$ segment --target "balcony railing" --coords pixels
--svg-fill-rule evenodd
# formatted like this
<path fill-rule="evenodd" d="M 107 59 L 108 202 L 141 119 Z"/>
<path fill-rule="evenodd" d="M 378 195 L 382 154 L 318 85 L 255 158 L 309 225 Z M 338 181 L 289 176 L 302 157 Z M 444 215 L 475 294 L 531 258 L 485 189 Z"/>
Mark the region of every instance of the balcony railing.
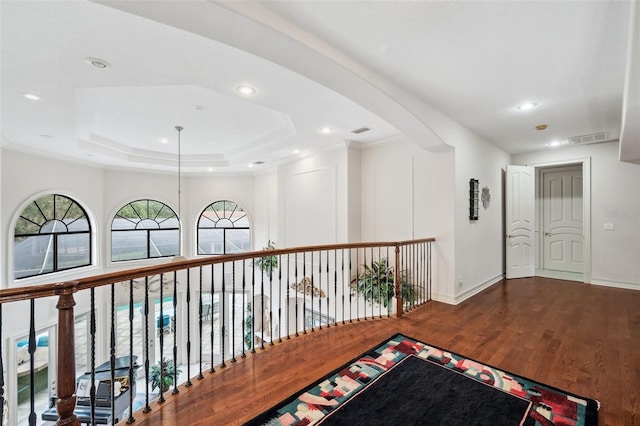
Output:
<path fill-rule="evenodd" d="M 328 245 L 269 250 L 169 262 L 160 265 L 99 275 L 68 282 L 0 290 L 0 320 L 4 325 L 3 308 L 10 303 L 29 303 L 23 319 L 30 324 L 25 338 L 1 350 L 0 381 L 0 419 L 7 415 L 6 401 L 19 398 L 29 405 L 24 424 L 35 425 L 39 419 L 58 420 L 58 424 L 135 422 L 135 410 L 151 411 L 150 401 L 157 398 L 162 404 L 166 392 L 177 393 L 180 379 L 189 387 L 193 380 L 203 380 L 205 371 L 211 372 L 270 345 L 321 329 L 352 322 L 403 314 L 431 299 L 431 246 L 433 238 L 408 241 Z M 51 297 L 57 297 L 57 321 L 53 334 L 41 334 L 36 313 L 47 307 Z M 55 406 L 36 410 L 36 394 L 41 387 Z M 55 366 L 57 377 L 39 377 L 45 365 Z M 5 377 L 5 371 L 16 372 L 19 363 L 22 373 L 19 379 Z M 0 344 L 7 341 L 3 325 Z M 86 327 L 79 326 L 81 316 L 85 318 Z M 15 365 L 6 365 L 7 358 Z"/>

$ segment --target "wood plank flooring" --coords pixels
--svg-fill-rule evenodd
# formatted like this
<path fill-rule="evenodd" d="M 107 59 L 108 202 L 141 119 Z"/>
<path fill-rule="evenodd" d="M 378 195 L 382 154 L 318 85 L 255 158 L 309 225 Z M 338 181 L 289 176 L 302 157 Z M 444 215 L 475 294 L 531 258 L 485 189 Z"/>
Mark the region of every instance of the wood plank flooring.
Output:
<path fill-rule="evenodd" d="M 136 425 L 216 425 L 241 424 L 397 331 L 506 370 L 574 393 L 597 399 L 602 403 L 598 424 L 614 426 L 640 425 L 640 291 L 617 289 L 544 278 L 528 278 L 501 282 L 457 306 L 433 302 L 400 318 L 367 320 L 313 332 L 267 348 L 205 376 L 203 380 L 193 380 L 193 387 L 181 386 L 179 396 L 168 393 L 161 407 L 154 401 L 151 413 L 135 412 Z"/>

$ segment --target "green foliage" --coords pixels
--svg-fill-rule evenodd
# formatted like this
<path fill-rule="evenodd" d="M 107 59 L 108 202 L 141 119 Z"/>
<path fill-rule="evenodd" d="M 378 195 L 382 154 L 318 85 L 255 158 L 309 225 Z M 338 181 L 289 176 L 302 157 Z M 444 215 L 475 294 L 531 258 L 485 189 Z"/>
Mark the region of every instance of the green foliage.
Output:
<path fill-rule="evenodd" d="M 254 268 L 260 269 L 264 272 L 266 272 L 269 277 L 272 274 L 273 270 L 278 268 L 278 257 L 274 255 L 275 256 L 267 256 L 259 258 L 254 259 L 253 264 Z M 262 249 L 266 251 L 271 250 L 275 250 L 275 243 L 270 240 L 269 239 L 267 247 L 265 247 Z"/>
<path fill-rule="evenodd" d="M 164 358 L 158 362 L 158 365 L 151 366 L 150 370 L 149 379 L 152 391 L 156 389 L 160 389 L 161 379 L 161 369 L 163 370 L 162 375 L 162 387 L 161 392 L 167 392 L 174 383 L 174 374 L 179 375 L 181 372 L 180 368 L 176 370 L 173 361 Z"/>
<path fill-rule="evenodd" d="M 395 273 L 393 267 L 388 266 L 387 259 L 384 258 L 377 262 L 373 262 L 371 266 L 367 265 L 363 265 L 363 271 L 351 284 L 353 290 L 364 297 L 367 302 L 381 304 L 387 309 L 389 301 L 395 296 Z M 402 270 L 399 274 L 402 298 L 405 303 L 413 303 L 415 298 L 415 290 L 413 286 L 409 285 L 406 272 Z"/>
<path fill-rule="evenodd" d="M 48 194 L 38 198 L 25 207 L 16 223 L 15 232 L 15 236 L 26 235 L 31 235 L 40 233 L 42 227 L 53 221 L 59 221 L 58 225 L 64 225 L 61 227 L 57 227 L 58 232 L 74 221 L 81 218 L 85 218 L 85 214 L 81 207 L 68 197 L 57 194 Z M 49 228 L 45 227 L 43 232 L 50 232 Z"/>
<path fill-rule="evenodd" d="M 254 341 L 253 334 L 253 321 L 252 308 L 252 304 L 249 302 L 246 307 L 247 311 L 247 315 L 245 319 L 245 329 L 244 342 L 246 350 L 249 350 L 253 348 Z"/>
<path fill-rule="evenodd" d="M 152 200 L 138 200 L 126 205 L 119 210 L 116 215 L 122 218 L 128 219 L 132 219 L 136 221 L 146 219 L 150 219 L 158 221 L 175 217 L 175 213 L 168 207 L 164 204 L 160 202 Z"/>

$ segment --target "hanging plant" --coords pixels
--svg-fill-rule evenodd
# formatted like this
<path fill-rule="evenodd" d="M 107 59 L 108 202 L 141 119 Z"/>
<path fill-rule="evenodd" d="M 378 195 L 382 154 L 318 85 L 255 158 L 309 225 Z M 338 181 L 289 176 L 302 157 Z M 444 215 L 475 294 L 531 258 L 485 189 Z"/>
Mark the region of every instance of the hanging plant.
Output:
<path fill-rule="evenodd" d="M 270 256 L 266 256 L 254 259 L 253 264 L 254 268 L 259 269 L 264 272 L 270 277 L 273 271 L 273 270 L 278 268 L 278 257 L 274 255 Z M 269 239 L 267 247 L 263 247 L 263 251 L 275 250 L 275 243 L 270 240 Z"/>
<path fill-rule="evenodd" d="M 363 270 L 351 284 L 352 292 L 363 296 L 366 301 L 370 303 L 382 304 L 387 309 L 389 302 L 395 295 L 395 273 L 393 267 L 388 266 L 387 259 L 384 258 L 379 261 L 371 263 L 371 266 L 362 264 Z M 415 299 L 415 290 L 413 286 L 409 285 L 406 272 L 402 270 L 399 275 L 403 302 L 413 303 Z"/>

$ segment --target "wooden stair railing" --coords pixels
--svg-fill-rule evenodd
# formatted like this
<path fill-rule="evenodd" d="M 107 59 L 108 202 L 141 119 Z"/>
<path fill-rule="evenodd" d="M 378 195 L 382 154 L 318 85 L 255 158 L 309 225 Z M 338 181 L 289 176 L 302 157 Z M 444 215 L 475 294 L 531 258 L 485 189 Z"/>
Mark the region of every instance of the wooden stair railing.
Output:
<path fill-rule="evenodd" d="M 301 298 L 304 305 L 309 297 L 313 309 L 315 296 L 322 312 L 319 296 L 326 288 L 326 313 L 329 317 L 329 297 L 334 296 L 334 309 L 337 314 L 338 298 L 342 300 L 342 322 L 368 318 L 369 313 L 366 302 L 360 310 L 360 302 L 356 300 L 356 314 L 352 312 L 354 298 L 359 298 L 358 289 L 354 290 L 354 282 L 360 278 L 361 265 L 379 275 L 387 274 L 388 270 L 381 272 L 380 263 L 375 267 L 369 267 L 384 259 L 388 268 L 395 267 L 393 272 L 396 315 L 401 316 L 403 312 L 431 300 L 431 245 L 433 238 L 396 242 L 381 242 L 323 245 L 250 252 L 167 262 L 158 265 L 97 275 L 66 282 L 0 290 L 0 326 L 2 322 L 2 306 L 8 303 L 57 296 L 58 300 L 56 307 L 58 311 L 57 377 L 56 381 L 58 425 L 80 425 L 80 421 L 74 413 L 76 406 L 76 384 L 74 320 L 75 293 L 91 290 L 91 328 L 96 328 L 93 301 L 95 288 L 111 285 L 112 293 L 111 310 L 114 311 L 113 290 L 115 283 L 130 282 L 130 306 L 133 307 L 133 280 L 145 279 L 147 291 L 145 298 L 145 315 L 148 311 L 148 277 L 158 275 L 173 274 L 174 292 L 175 296 L 178 271 L 187 271 L 186 312 L 190 312 L 191 294 L 190 271 L 199 269 L 200 289 L 202 294 L 202 268 L 211 268 L 211 291 L 213 295 L 214 265 L 222 265 L 223 278 L 225 265 L 231 265 L 233 291 L 236 290 L 236 262 L 254 265 L 267 256 L 275 256 L 280 262 L 281 267 L 277 274 L 270 272 L 267 277 L 263 274 L 257 283 L 254 273 L 249 284 L 245 275 L 241 277 L 243 290 L 253 298 L 258 294 L 264 304 L 265 295 L 274 295 L 274 280 L 277 286 L 278 302 L 277 308 L 279 324 L 283 322 L 282 310 L 289 307 L 282 305 L 285 293 L 288 304 L 290 291 L 299 292 L 298 281 L 302 272 L 301 284 L 310 285 L 310 293 Z M 4 372 L 0 367 L 0 419 L 4 416 L 4 403 L 6 398 Z M 411 300 L 403 300 L 403 285 L 412 285 Z M 198 305 L 200 336 L 202 340 L 202 295 Z M 112 323 L 111 361 L 112 369 L 115 361 Z M 35 349 L 35 335 L 29 338 L 32 360 Z M 94 367 L 95 342 L 91 342 L 92 371 Z M 187 366 L 190 360 L 191 341 L 187 340 Z M 200 370 L 196 378 L 202 379 L 202 350 L 200 349 Z M 36 424 L 33 403 L 29 423 Z M 176 333 L 174 333 L 173 356 L 177 357 Z M 290 325 L 287 320 L 286 339 L 292 336 Z M 295 335 L 298 335 L 298 307 L 296 306 L 296 316 Z M 265 337 L 262 323 L 261 349 L 264 349 Z M 186 320 L 189 336 L 191 332 L 190 317 L 189 313 Z M 310 328 L 304 325 L 301 332 L 314 331 L 313 323 Z M 145 362 L 145 373 L 148 378 L 149 368 L 148 358 Z M 251 326 L 255 330 L 255 306 Z M 270 345 L 276 338 L 270 329 Z M 235 362 L 236 348 L 232 352 L 231 362 Z M 370 306 L 371 319 L 375 316 L 374 307 Z M 96 389 L 92 386 L 92 408 Z M 135 421 L 131 412 L 127 424 Z M 282 326 L 280 326 L 278 339 L 282 340 Z M 386 299 L 383 306 L 391 305 L 391 300 Z M 389 248 L 394 248 L 393 257 L 389 256 Z M 2 352 L 1 367 L 6 366 Z M 222 282 L 223 297 L 225 289 L 225 278 Z M 177 301 L 173 297 L 174 315 Z M 34 329 L 32 312 L 30 328 Z M 244 356 L 244 345 L 238 355 Z M 231 308 L 235 319 L 235 303 Z M 226 307 L 223 299 L 222 306 L 223 314 Z M 147 388 L 147 402 L 145 410 L 149 409 Z M 314 278 L 320 283 L 314 287 Z M 349 308 L 348 319 L 346 310 L 347 302 Z M 379 316 L 384 311 L 380 305 Z M 161 390 L 160 403 L 164 400 Z M 296 295 L 295 304 L 301 296 Z M 252 353 L 257 349 L 253 343 Z M 295 279 L 294 284 L 290 284 L 291 278 Z M 0 343 L 5 338 L 0 334 Z M 336 316 L 334 325 L 340 320 Z M 174 393 L 178 390 L 174 384 Z M 269 315 L 274 315 L 270 308 Z M 187 380 L 190 385 L 190 374 Z M 378 295 L 382 290 L 378 287 Z"/>

